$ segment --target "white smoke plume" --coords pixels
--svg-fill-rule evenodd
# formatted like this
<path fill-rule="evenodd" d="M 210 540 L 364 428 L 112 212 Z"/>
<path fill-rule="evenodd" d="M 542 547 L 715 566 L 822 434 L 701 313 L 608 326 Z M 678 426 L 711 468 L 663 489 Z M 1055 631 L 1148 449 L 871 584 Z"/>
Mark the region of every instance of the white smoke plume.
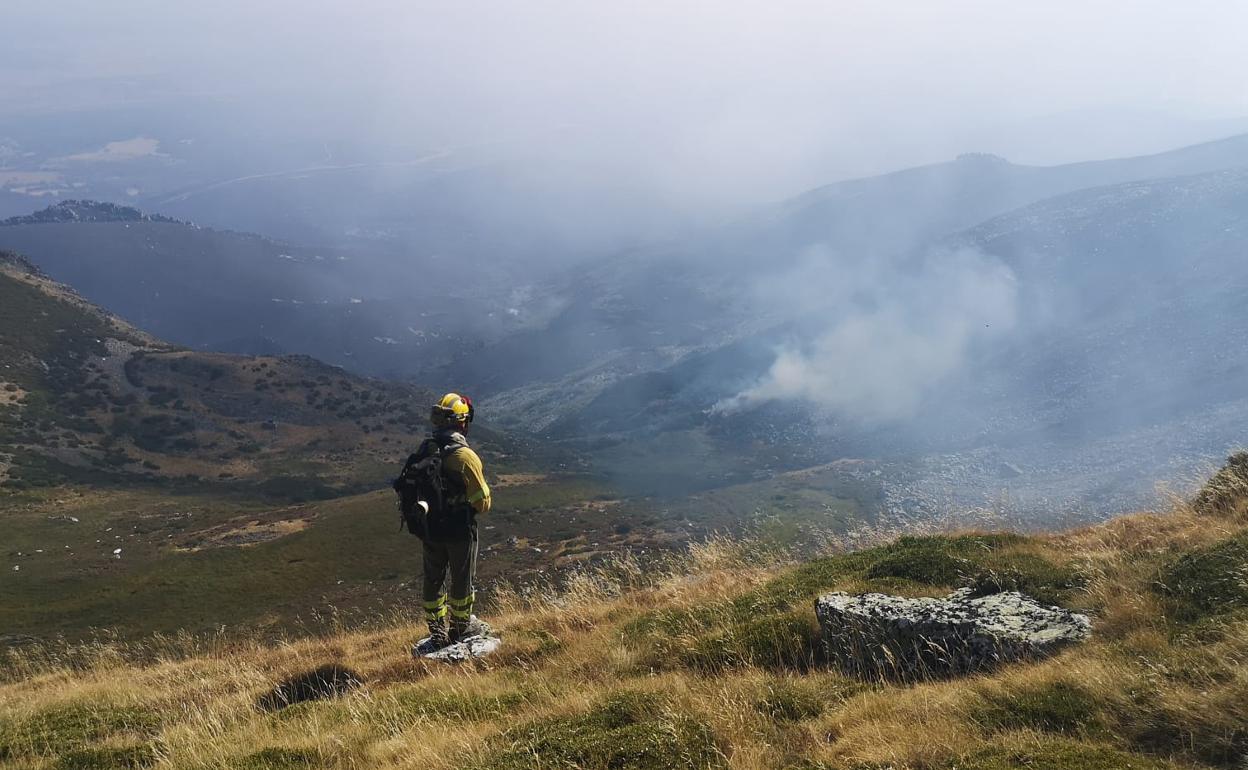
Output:
<path fill-rule="evenodd" d="M 923 258 L 906 263 L 866 261 L 855 266 L 826 256 L 814 258 L 784 278 L 785 294 L 769 301 L 784 302 L 803 316 L 793 319 L 806 324 L 815 319 L 823 326 L 810 343 L 780 349 L 768 373 L 757 384 L 716 405 L 715 411 L 730 412 L 773 401 L 801 400 L 831 414 L 869 422 L 904 419 L 915 414 L 928 390 L 963 366 L 974 343 L 1008 333 L 1015 325 L 1017 289 L 1014 273 L 1001 261 L 972 249 L 930 251 Z"/>

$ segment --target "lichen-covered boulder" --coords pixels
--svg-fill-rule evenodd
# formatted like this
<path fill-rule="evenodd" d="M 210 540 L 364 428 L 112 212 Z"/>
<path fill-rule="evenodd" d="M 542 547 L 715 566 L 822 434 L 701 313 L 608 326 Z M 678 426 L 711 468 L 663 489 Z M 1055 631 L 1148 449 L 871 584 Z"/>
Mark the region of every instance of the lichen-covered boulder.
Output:
<path fill-rule="evenodd" d="M 1042 657 L 1089 636 L 1091 625 L 1088 617 L 1068 610 L 1043 605 L 1017 592 L 1004 592 L 976 598 L 964 589 L 945 598 L 908 598 L 875 593 L 860 595 L 829 593 L 817 599 L 816 609 L 830 661 L 848 672 L 864 677 L 909 680 L 942 677 L 984 670 L 1002 663 Z"/>

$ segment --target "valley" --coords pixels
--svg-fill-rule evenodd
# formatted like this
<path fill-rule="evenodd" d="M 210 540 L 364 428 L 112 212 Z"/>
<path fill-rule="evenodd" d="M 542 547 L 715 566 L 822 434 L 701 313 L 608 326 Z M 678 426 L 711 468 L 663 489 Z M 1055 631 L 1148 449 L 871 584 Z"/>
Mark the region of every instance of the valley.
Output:
<path fill-rule="evenodd" d="M 635 3 L 59 2 L 16 0 L 0 22 L 0 770 L 1248 770 L 1248 88 L 1248 3 L 824 3 L 801 0 Z"/>
<path fill-rule="evenodd" d="M 700 538 L 731 532 L 803 549 L 858 531 L 904 531 L 953 515 L 1029 531 L 1084 523 L 1184 494 L 1242 440 L 1248 405 L 1242 390 L 1244 316 L 1237 306 L 1248 281 L 1239 253 L 1248 220 L 1239 138 L 1143 158 L 1038 170 L 983 156 L 820 189 L 722 228 L 512 285 L 500 278 L 452 288 L 391 280 L 396 253 L 297 244 L 199 226 L 122 206 L 73 200 L 0 224 L 0 247 L 22 249 L 0 263 L 0 512 L 13 523 L 1 623 L 16 638 L 114 633 L 136 638 L 153 632 L 264 629 L 271 634 L 332 616 L 360 622 L 411 609 L 416 542 L 398 530 L 388 481 L 425 431 L 433 383 L 454 383 L 477 396 L 484 419 L 473 435 L 499 499 L 483 528 L 481 573 L 487 602 L 493 587 L 554 580 L 624 554 L 661 563 Z M 885 273 L 933 279 L 975 253 L 1011 281 L 1011 313 L 1000 332 L 971 330 L 950 371 L 914 383 L 879 381 L 874 391 L 918 394 L 912 410 L 872 420 L 807 388 L 795 396 L 751 400 L 784 355 L 804 365 L 828 355 L 849 377 L 878 377 L 873 348 L 819 352 L 821 341 L 874 318 L 862 309 L 889 300 L 856 274 L 867 260 Z M 943 324 L 943 298 L 912 296 L 919 306 L 892 344 L 940 346 L 923 327 Z M 885 226 L 898 206 L 910 212 L 902 231 Z M 774 254 L 803 254 L 772 272 Z M 1161 172 L 1187 175 L 1127 182 Z"/>

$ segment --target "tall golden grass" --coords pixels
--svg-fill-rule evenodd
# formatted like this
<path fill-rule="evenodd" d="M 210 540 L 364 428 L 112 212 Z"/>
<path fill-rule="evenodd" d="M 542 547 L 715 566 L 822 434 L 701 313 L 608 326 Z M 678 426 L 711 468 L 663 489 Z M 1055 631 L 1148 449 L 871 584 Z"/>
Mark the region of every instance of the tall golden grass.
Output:
<path fill-rule="evenodd" d="M 690 766 L 684 760 L 744 770 L 787 767 L 906 768 L 1066 767 L 1070 756 L 1086 756 L 1086 767 L 1111 767 L 1127 756 L 1134 767 L 1238 767 L 1234 752 L 1248 749 L 1248 615 L 1235 611 L 1183 626 L 1168 615 L 1166 592 L 1157 588 L 1159 567 L 1177 555 L 1245 533 L 1243 504 L 1201 512 L 1178 500 L 1166 513 L 1132 515 L 1058 534 L 1032 536 L 1026 548 L 1059 562 L 1075 564 L 1088 579 L 1075 604 L 1094 616 L 1094 639 L 1050 659 L 965 678 L 904 686 L 858 681 L 820 666 L 798 671 L 742 661 L 717 672 L 679 665 L 657 666 L 627 638 L 637 622 L 658 610 L 673 612 L 723 604 L 766 583 L 811 555 L 730 537 L 711 538 L 657 564 L 626 555 L 549 584 L 503 587 L 494 593 L 489 618 L 506 641 L 501 652 L 465 665 L 411 660 L 407 650 L 423 631 L 404 610 L 376 626 L 272 640 L 225 635 L 156 637 L 139 644 L 103 637 L 89 644 L 52 646 L 8 652 L 0 690 L 0 768 L 95 766 L 131 761 L 142 766 L 188 768 L 288 767 L 407 768 L 511 767 L 523 753 L 522 729 L 563 730 L 621 692 L 653 704 L 646 723 L 660 746 L 678 741 L 689 718 L 709 728 L 714 758 L 694 754 L 619 760 L 618 767 Z M 365 684 L 339 698 L 308 702 L 274 712 L 257 709 L 257 700 L 284 678 L 333 662 L 357 671 Z M 888 542 L 896 530 L 862 531 L 822 538 L 817 549 L 824 556 Z M 991 518 L 928 524 L 929 531 L 994 525 Z M 566 766 L 566 760 L 534 753 L 530 767 Z M 148 752 L 128 761 L 118 752 L 136 747 Z M 696 634 L 671 644 L 698 645 Z M 624 739 L 607 729 L 600 740 Z"/>

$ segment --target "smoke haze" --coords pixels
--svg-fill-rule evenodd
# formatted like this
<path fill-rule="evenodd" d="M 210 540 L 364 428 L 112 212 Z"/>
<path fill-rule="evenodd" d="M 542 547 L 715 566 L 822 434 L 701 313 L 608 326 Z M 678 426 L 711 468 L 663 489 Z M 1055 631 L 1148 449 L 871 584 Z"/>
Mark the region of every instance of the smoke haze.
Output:
<path fill-rule="evenodd" d="M 1152 151 L 1229 132 L 1248 111 L 1242 30 L 1248 27 L 1248 7 L 1213 0 L 1185 3 L 1056 2 L 1024 6 L 977 0 L 872 4 L 807 0 L 606 4 L 565 2 L 400 3 L 387 1 L 166 3 L 147 0 L 7 2 L 0 44 L 0 103 L 9 118 L 107 110 L 100 134 L 61 154 L 71 156 L 164 130 L 164 148 L 184 138 L 212 145 L 234 161 L 267 145 L 273 164 L 321 161 L 327 154 L 345 161 L 398 161 L 452 148 L 456 165 L 507 162 L 527 185 L 563 175 L 580 191 L 633 190 L 651 206 L 706 216 L 792 194 L 828 181 L 943 159 L 967 150 L 995 152 L 1021 162 L 1048 163 Z M 184 113 L 186 120 L 157 126 L 143 116 L 159 110 Z"/>
<path fill-rule="evenodd" d="M 738 395 L 717 404 L 717 411 L 730 411 L 774 400 L 807 402 L 836 416 L 866 423 L 912 418 L 927 392 L 963 366 L 969 348 L 978 340 L 991 340 L 1011 331 L 1016 315 L 1016 281 L 1013 273 L 996 259 L 968 249 L 951 252 L 931 252 L 908 264 L 893 264 L 886 260 L 859 260 L 854 264 L 828 256 L 810 258 L 804 267 L 785 274 L 779 285 L 770 286 L 768 302 L 797 313 L 792 320 L 825 319 L 808 344 L 778 350 L 775 361 L 763 380 Z"/>

